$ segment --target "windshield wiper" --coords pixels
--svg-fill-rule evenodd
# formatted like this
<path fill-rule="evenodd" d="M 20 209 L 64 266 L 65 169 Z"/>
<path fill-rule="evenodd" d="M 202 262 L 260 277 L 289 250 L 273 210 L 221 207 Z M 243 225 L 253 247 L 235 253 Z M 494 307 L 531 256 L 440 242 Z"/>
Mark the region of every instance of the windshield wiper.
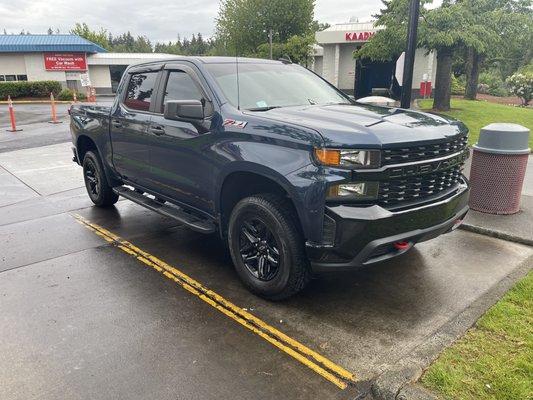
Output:
<path fill-rule="evenodd" d="M 251 108 L 245 109 L 248 111 L 266 111 L 277 108 L 281 108 L 281 106 L 267 106 L 265 107 L 261 107 Z"/>

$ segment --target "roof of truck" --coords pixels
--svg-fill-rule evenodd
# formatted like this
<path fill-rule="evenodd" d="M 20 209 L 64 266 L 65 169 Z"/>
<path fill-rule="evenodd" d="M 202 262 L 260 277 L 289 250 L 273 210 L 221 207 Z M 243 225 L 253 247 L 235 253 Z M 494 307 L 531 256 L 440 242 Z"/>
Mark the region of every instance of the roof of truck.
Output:
<path fill-rule="evenodd" d="M 189 61 L 196 62 L 204 64 L 217 64 L 230 63 L 232 64 L 237 62 L 237 58 L 239 63 L 273 63 L 271 64 L 281 63 L 281 61 L 275 60 L 265 59 L 259 58 L 233 57 L 211 56 L 183 56 L 175 55 L 177 56 L 167 57 L 158 60 L 141 62 L 132 64 L 131 63 L 130 67 L 136 67 L 146 65 L 156 64 L 161 63 L 167 63 L 179 61 Z"/>

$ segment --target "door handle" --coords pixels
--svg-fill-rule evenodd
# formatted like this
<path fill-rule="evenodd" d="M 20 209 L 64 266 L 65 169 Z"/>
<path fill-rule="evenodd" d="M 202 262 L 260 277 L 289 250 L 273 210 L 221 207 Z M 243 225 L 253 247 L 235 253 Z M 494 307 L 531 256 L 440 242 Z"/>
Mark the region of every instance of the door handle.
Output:
<path fill-rule="evenodd" d="M 118 120 L 112 120 L 111 123 L 113 127 L 118 128 L 122 128 L 122 123 Z"/>
<path fill-rule="evenodd" d="M 161 135 L 165 134 L 165 131 L 163 127 L 161 126 L 152 126 L 148 129 L 150 129 L 150 131 L 156 135 Z"/>

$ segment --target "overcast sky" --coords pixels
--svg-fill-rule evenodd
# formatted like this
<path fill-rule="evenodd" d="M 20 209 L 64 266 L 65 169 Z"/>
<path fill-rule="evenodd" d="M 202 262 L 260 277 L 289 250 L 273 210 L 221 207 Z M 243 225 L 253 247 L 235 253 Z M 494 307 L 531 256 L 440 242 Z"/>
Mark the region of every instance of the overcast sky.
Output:
<path fill-rule="evenodd" d="M 5 29 L 9 33 L 19 33 L 23 29 L 32 33 L 46 33 L 48 27 L 59 28 L 62 33 L 67 33 L 75 22 L 87 22 L 91 28 L 103 27 L 115 35 L 128 31 L 136 35 L 146 35 L 152 42 L 174 40 L 178 33 L 184 38 L 200 31 L 205 37 L 212 36 L 214 29 L 214 21 L 218 8 L 218 0 L 180 0 L 174 1 L 160 0 L 0 0 L 0 33 Z M 316 0 L 315 19 L 332 24 L 346 22 L 353 16 L 365 21 L 378 11 L 381 4 L 380 0 L 366 0 L 362 1 L 346 0 Z"/>

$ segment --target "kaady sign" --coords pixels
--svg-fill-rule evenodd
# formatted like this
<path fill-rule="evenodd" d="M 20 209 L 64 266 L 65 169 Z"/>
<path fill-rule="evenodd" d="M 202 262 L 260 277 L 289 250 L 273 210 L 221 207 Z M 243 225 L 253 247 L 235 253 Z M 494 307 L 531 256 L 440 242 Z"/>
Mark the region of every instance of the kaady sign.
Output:
<path fill-rule="evenodd" d="M 374 32 L 365 31 L 361 32 L 346 32 L 345 35 L 345 40 L 348 41 L 366 41 L 376 33 Z"/>
<path fill-rule="evenodd" d="M 49 71 L 83 71 L 87 70 L 87 64 L 86 57 L 85 53 L 44 53 L 44 57 L 45 69 Z"/>

